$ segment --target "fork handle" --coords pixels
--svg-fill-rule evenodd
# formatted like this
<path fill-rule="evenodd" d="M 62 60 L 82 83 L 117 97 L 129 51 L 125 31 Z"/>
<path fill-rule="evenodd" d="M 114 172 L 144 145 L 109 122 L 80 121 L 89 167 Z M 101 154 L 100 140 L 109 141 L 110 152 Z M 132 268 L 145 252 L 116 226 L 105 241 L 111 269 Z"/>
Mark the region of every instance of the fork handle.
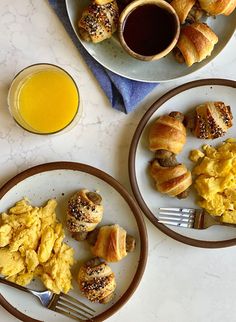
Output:
<path fill-rule="evenodd" d="M 31 291 L 27 288 L 12 282 L 5 279 L 1 277 L 0 278 L 0 283 L 10 286 L 23 291 L 26 292 L 31 293 Z"/>
<path fill-rule="evenodd" d="M 236 228 L 236 224 L 224 222 L 220 220 L 221 218 L 220 216 L 216 216 L 208 214 L 207 212 L 201 211 L 198 213 L 196 213 L 195 221 L 194 225 L 196 224 L 200 225 L 199 224 L 202 219 L 204 223 L 204 227 L 207 228 L 213 225 L 218 225 L 232 227 Z"/>

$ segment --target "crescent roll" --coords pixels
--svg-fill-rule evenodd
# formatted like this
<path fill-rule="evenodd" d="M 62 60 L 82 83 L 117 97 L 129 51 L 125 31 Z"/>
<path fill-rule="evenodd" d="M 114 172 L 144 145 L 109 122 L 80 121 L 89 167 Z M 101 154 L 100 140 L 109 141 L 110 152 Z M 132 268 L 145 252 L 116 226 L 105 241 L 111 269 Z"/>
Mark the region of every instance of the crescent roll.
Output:
<path fill-rule="evenodd" d="M 183 24 L 185 21 L 190 11 L 194 5 L 196 1 L 197 0 L 173 0 L 170 4 L 175 10 L 179 18 L 181 24 Z"/>
<path fill-rule="evenodd" d="M 90 260 L 81 266 L 78 275 L 78 284 L 81 291 L 86 298 L 92 302 L 96 302 L 104 304 L 108 303 L 113 297 L 116 286 L 115 276 L 108 264 L 104 262 L 97 258 L 93 258 L 95 259 Z"/>
<path fill-rule="evenodd" d="M 226 15 L 230 15 L 234 10 L 236 6 L 236 0 L 199 0 L 199 5 L 200 3 L 201 8 L 211 15 L 219 15 L 221 14 Z"/>
<path fill-rule="evenodd" d="M 82 189 L 76 193 L 69 199 L 67 211 L 67 227 L 69 231 L 73 234 L 79 234 L 81 240 L 86 238 L 87 233 L 95 229 L 97 225 L 102 219 L 103 215 L 103 211 L 102 198 L 98 193 L 92 192 L 86 189 Z"/>
<path fill-rule="evenodd" d="M 168 115 L 160 116 L 152 126 L 149 133 L 149 149 L 152 151 L 161 150 L 165 150 L 175 153 L 173 154 L 178 154 L 182 150 L 184 145 L 186 141 L 186 130 L 182 122 L 175 118 Z"/>
<path fill-rule="evenodd" d="M 175 50 L 175 54 L 177 61 L 181 62 L 185 62 L 188 66 L 192 66 L 194 63 L 203 61 L 207 56 L 210 56 L 213 49 L 215 45 L 218 41 L 217 35 L 213 32 L 211 28 L 205 24 L 196 22 L 190 25 L 184 26 L 181 30 L 180 36 Z"/>
<path fill-rule="evenodd" d="M 128 252 L 132 252 L 135 247 L 135 239 L 131 236 L 127 234 L 126 230 L 121 227 L 117 224 L 107 226 L 102 226 L 96 233 L 95 239 L 92 243 L 89 235 L 88 240 L 92 244 L 91 251 L 94 256 L 100 257 L 104 259 L 109 262 L 118 262 L 126 256 Z M 93 232 L 90 234 L 93 235 Z M 91 237 L 94 238 L 94 236 Z"/>
<path fill-rule="evenodd" d="M 161 166 L 157 160 L 154 160 L 151 164 L 150 169 L 150 173 L 155 181 L 156 185 L 156 189 L 160 192 L 168 195 L 174 197 L 179 195 L 188 189 L 192 183 L 192 179 L 191 172 L 187 169 L 185 165 L 181 164 L 171 167 L 165 167 Z"/>

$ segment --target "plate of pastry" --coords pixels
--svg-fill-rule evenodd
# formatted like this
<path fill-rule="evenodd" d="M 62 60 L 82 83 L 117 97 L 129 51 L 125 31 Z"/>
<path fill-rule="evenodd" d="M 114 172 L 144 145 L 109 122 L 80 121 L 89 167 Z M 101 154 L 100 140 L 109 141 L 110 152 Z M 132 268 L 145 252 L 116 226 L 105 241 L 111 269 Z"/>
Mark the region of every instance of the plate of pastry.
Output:
<path fill-rule="evenodd" d="M 235 170 L 236 158 L 235 117 L 236 82 L 231 80 L 217 79 L 203 79 L 184 84 L 170 91 L 155 102 L 148 110 L 139 123 L 133 137 L 129 154 L 129 172 L 132 189 L 137 201 L 144 213 L 155 226 L 174 239 L 193 246 L 204 247 L 224 247 L 236 244 L 236 237 Z M 185 208 L 202 209 L 221 222 L 234 225 L 230 226 L 219 225 L 200 230 L 164 224 L 159 222 L 158 212 L 159 208 Z"/>
<path fill-rule="evenodd" d="M 203 0 L 178 0 L 168 1 L 177 13 L 181 25 L 179 38 L 176 47 L 167 55 L 159 60 L 147 61 L 138 60 L 127 53 L 121 45 L 117 33 L 117 27 L 121 11 L 132 1 L 128 0 L 66 0 L 66 5 L 69 18 L 72 26 L 78 38 L 86 50 L 101 64 L 108 69 L 120 75 L 130 79 L 147 82 L 162 82 L 180 78 L 196 71 L 205 66 L 215 58 L 224 48 L 234 33 L 236 26 L 236 0 L 213 1 Z M 105 21 L 109 24 L 109 28 L 103 23 L 99 21 Z"/>
<path fill-rule="evenodd" d="M 82 302 L 93 310 L 91 321 L 102 321 L 109 317 L 124 305 L 132 295 L 141 280 L 146 265 L 147 253 L 147 236 L 144 221 L 140 210 L 136 203 L 124 188 L 114 179 L 102 171 L 88 165 L 70 162 L 54 162 L 33 167 L 17 175 L 5 184 L 0 190 L 0 275 L 12 282 L 32 289 L 41 290 L 48 289 L 57 294 L 63 292 Z M 71 322 L 71 318 L 44 308 L 32 295 L 0 283 L 0 304 L 17 318 L 23 321 L 46 322 Z M 89 317 L 81 317 L 82 320 L 90 320 Z"/>

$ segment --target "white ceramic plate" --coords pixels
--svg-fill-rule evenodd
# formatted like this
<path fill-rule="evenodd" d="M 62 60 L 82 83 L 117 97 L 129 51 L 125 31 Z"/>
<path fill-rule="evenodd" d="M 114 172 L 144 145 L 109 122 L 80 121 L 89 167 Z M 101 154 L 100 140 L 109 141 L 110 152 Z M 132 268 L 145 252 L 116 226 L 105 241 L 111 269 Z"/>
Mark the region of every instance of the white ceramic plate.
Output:
<path fill-rule="evenodd" d="M 105 212 L 101 225 L 114 223 L 118 223 L 137 239 L 137 247 L 135 252 L 131 253 L 120 262 L 110 264 L 115 274 L 117 282 L 117 287 L 114 299 L 110 303 L 106 305 L 91 303 L 82 296 L 77 286 L 75 279 L 78 272 L 79 265 L 74 264 L 73 271 L 74 281 L 73 285 L 74 289 L 68 293 L 93 308 L 96 312 L 95 317 L 92 321 L 101 321 L 108 317 L 118 310 L 130 297 L 136 288 L 142 276 L 145 267 L 147 252 L 147 239 L 145 227 L 140 210 L 136 204 L 123 187 L 114 179 L 100 170 L 82 164 L 66 162 L 59 162 L 42 165 L 32 168 L 18 175 L 8 182 L 0 191 L 0 212 L 5 211 L 17 201 L 27 195 L 33 205 L 39 206 L 45 203 L 49 198 L 56 198 L 58 202 L 57 213 L 57 217 L 63 222 L 65 222 L 65 211 L 68 199 L 73 193 L 79 189 L 84 188 L 91 190 L 98 190 L 102 196 Z M 46 322 L 71 322 L 71 319 L 51 311 L 42 307 L 38 301 L 30 295 L 17 290 L 5 285 L 0 284 L 0 303 L 14 315 L 24 321 L 36 321 L 34 319 Z M 72 239 L 65 229 L 66 235 L 65 241 L 75 249 L 75 259 L 80 263 L 92 257 L 87 242 L 78 242 Z M 37 284 L 31 283 L 30 287 L 35 288 L 40 286 Z M 17 308 L 18 312 L 13 308 Z"/>
<path fill-rule="evenodd" d="M 80 40 L 82 44 L 89 53 L 101 64 L 108 69 L 118 74 L 131 79 L 148 82 L 160 82 L 173 80 L 190 74 L 198 70 L 209 63 L 211 61 L 220 53 L 232 36 L 236 27 L 236 10 L 228 17 L 222 15 L 215 18 L 208 18 L 207 21 L 208 25 L 212 28 L 219 37 L 219 41 L 216 45 L 210 57 L 199 63 L 194 64 L 192 67 L 188 67 L 184 64 L 177 63 L 171 53 L 164 58 L 160 60 L 152 62 L 144 62 L 133 58 L 126 53 L 121 46 L 115 33 L 110 39 L 109 39 L 97 44 L 86 42 Z M 88 6 L 89 0 L 66 0 L 67 11 L 73 28 L 79 39 L 78 28 L 78 21 L 84 7 Z"/>
<path fill-rule="evenodd" d="M 193 187 L 190 194 L 187 199 L 180 200 L 176 198 L 172 198 L 158 192 L 154 188 L 153 181 L 147 171 L 149 163 L 153 158 L 153 154 L 148 148 L 148 135 L 150 126 L 158 116 L 169 113 L 176 110 L 185 113 L 202 103 L 208 101 L 221 101 L 230 106 L 234 117 L 234 124 L 224 137 L 213 140 L 200 140 L 188 133 L 187 142 L 182 152 L 177 156 L 178 160 L 186 165 L 191 171 L 193 164 L 188 158 L 189 152 L 193 149 L 198 149 L 204 144 L 216 145 L 227 138 L 236 137 L 236 114 L 235 110 L 236 94 L 236 82 L 227 80 L 212 79 L 191 82 L 174 89 L 167 93 L 151 106 L 140 122 L 137 128 L 133 138 L 130 150 L 129 167 L 131 184 L 136 198 L 139 204 L 146 215 L 156 226 L 170 236 L 178 240 L 191 245 L 205 247 L 220 247 L 229 246 L 236 243 L 236 228 L 228 227 L 216 226 L 203 230 L 186 229 L 172 226 L 166 226 L 159 223 L 156 217 L 158 207 L 189 207 L 198 208 L 195 202 L 197 197 Z"/>

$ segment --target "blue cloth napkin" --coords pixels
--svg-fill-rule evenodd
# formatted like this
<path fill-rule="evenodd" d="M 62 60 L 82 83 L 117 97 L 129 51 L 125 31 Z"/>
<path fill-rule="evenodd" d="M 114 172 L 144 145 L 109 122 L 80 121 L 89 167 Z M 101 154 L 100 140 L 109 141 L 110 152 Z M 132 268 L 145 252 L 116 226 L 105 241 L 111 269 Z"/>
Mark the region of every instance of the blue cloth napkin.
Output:
<path fill-rule="evenodd" d="M 65 4 L 65 0 L 48 0 L 50 4 L 63 24 L 66 30 L 70 36 L 73 42 L 83 57 L 97 79 L 106 95 L 114 108 L 125 113 L 131 112 L 145 96 L 153 90 L 157 83 L 149 83 L 136 81 L 125 78 L 114 73 L 108 70 L 98 63 L 84 48 L 81 44 L 76 35 L 70 23 Z"/>

